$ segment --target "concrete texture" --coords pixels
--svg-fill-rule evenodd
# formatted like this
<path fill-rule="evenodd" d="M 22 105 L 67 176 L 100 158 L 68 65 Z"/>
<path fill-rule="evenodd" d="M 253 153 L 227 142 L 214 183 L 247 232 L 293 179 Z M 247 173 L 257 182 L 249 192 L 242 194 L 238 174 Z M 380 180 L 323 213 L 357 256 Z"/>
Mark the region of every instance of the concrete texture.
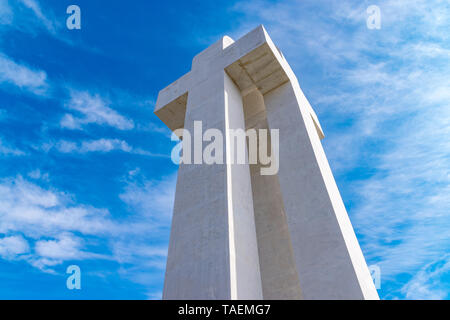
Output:
<path fill-rule="evenodd" d="M 256 229 L 258 244 L 263 295 L 265 299 L 302 299 L 299 280 L 295 264 L 293 253 L 279 181 L 278 175 L 260 175 L 261 163 L 250 165 Z M 243 99 L 246 124 L 246 129 L 268 129 L 264 98 L 260 91 L 256 89 L 247 94 Z M 270 139 L 268 148 L 270 151 Z"/>
<path fill-rule="evenodd" d="M 264 28 L 260 26 L 235 42 L 226 36 L 194 57 L 191 71 L 159 92 L 155 113 L 172 130 L 184 128 L 194 133 L 194 121 L 202 120 L 203 130 L 214 127 L 224 133 L 225 139 L 223 154 L 230 160 L 230 129 L 279 129 L 279 171 L 277 175 L 265 176 L 260 174 L 261 164 L 231 164 L 229 160 L 224 164 L 181 164 L 179 169 L 163 297 L 168 299 L 379 299 L 321 144 L 324 135 L 318 119 L 302 91 L 295 76 L 281 52 L 273 43 Z"/>
<path fill-rule="evenodd" d="M 261 299 L 262 295 L 250 176 L 249 165 L 213 164 L 181 164 L 179 169 L 165 282 L 163 294 L 163 299 Z M 197 77 L 192 77 L 185 107 L 172 101 L 180 101 L 179 97 L 168 103 L 167 108 L 186 109 L 184 128 L 194 133 L 194 120 L 202 120 L 204 132 L 210 128 L 216 128 L 227 134 L 229 129 L 245 128 L 242 98 L 239 90 L 224 70 L 210 67 L 227 43 L 225 38 L 196 56 L 191 73 Z M 230 155 L 228 137 L 224 146 L 223 155 Z M 179 116 L 171 117 L 172 128 L 177 128 Z M 181 91 L 175 91 L 181 93 L 180 97 L 187 95 Z"/>

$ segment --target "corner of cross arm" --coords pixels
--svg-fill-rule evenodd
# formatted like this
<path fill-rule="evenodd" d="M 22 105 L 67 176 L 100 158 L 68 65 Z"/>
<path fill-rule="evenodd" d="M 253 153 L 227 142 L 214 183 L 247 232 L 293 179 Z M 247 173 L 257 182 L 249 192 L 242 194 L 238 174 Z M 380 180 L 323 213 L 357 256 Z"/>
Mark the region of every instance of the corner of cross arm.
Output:
<path fill-rule="evenodd" d="M 189 84 L 191 73 L 190 71 L 163 89 L 159 92 L 154 112 L 172 131 L 181 128 L 183 128 L 186 109 L 188 90 L 189 92 Z"/>

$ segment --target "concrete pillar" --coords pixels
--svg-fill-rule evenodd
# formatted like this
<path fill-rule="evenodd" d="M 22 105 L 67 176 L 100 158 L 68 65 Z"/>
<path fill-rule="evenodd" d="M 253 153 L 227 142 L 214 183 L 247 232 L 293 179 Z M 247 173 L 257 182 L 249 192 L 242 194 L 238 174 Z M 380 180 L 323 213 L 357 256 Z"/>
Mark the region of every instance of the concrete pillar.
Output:
<path fill-rule="evenodd" d="M 179 169 L 163 295 L 163 299 L 262 299 L 262 291 L 255 226 L 249 164 L 232 164 L 227 161 L 222 164 L 181 164 Z M 194 121 L 202 121 L 204 133 L 209 128 L 219 129 L 225 138 L 223 145 L 223 157 L 229 159 L 231 143 L 229 133 L 230 129 L 245 129 L 242 98 L 239 90 L 223 69 L 218 71 L 208 65 L 214 58 L 214 54 L 218 54 L 217 48 L 210 47 L 194 59 L 193 72 L 197 74 L 195 85 L 189 90 L 184 124 L 184 128 L 195 134 Z M 192 141 L 200 138 L 192 135 Z"/>
<path fill-rule="evenodd" d="M 256 229 L 258 244 L 263 293 L 264 299 L 272 300 L 281 299 L 302 299 L 300 284 L 294 259 L 292 246 L 279 182 L 278 175 L 261 175 L 261 163 L 250 165 Z M 244 104 L 246 129 L 268 129 L 264 99 L 259 90 L 253 90 L 243 98 Z M 268 150 L 272 149 L 269 135 Z"/>

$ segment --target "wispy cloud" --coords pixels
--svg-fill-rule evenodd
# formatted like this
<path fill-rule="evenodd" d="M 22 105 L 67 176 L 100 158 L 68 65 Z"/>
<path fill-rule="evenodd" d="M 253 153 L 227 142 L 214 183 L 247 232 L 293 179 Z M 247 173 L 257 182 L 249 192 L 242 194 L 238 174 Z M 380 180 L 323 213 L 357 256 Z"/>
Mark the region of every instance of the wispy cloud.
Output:
<path fill-rule="evenodd" d="M 62 263 L 63 261 L 72 260 L 101 259 L 112 259 L 106 255 L 85 251 L 86 244 L 82 238 L 78 237 L 71 233 L 67 232 L 62 232 L 56 236 L 56 239 L 48 240 L 39 240 L 34 243 L 34 252 L 36 257 L 30 259 L 31 264 L 39 268 L 44 268 L 47 266 L 51 266 Z"/>
<path fill-rule="evenodd" d="M 16 148 L 12 147 L 8 145 L 3 142 L 2 138 L 0 138 L 0 155 L 7 156 L 22 156 L 26 154 L 25 152 Z"/>
<path fill-rule="evenodd" d="M 80 233 L 87 237 L 121 232 L 119 226 L 113 221 L 106 210 L 98 209 L 92 207 L 74 204 L 70 196 L 55 190 L 47 190 L 20 177 L 14 178 L 2 179 L 0 183 L 0 229 L 0 233 L 6 235 L 2 240 L 4 245 L 14 245 L 2 254 L 2 258 L 8 260 L 23 260 L 40 269 L 47 272 L 53 272 L 51 267 L 60 264 L 66 260 L 83 260 L 89 258 L 98 258 L 102 255 L 83 250 L 86 244 L 74 233 Z"/>
<path fill-rule="evenodd" d="M 38 20 L 49 32 L 54 33 L 56 32 L 56 27 L 52 20 L 43 13 L 43 10 L 40 5 L 38 1 L 34 0 L 19 0 L 19 2 L 23 4 L 26 8 L 30 9 Z"/>
<path fill-rule="evenodd" d="M 129 172 L 129 173 L 123 193 L 119 195 L 120 199 L 126 203 L 133 212 L 149 219 L 154 223 L 158 225 L 167 225 L 170 220 L 172 213 L 172 209 L 175 193 L 176 175 L 172 175 L 168 177 L 164 178 L 160 181 L 151 181 L 142 179 L 138 169 Z"/>
<path fill-rule="evenodd" d="M 44 31 L 56 37 L 60 37 L 58 33 L 61 23 L 58 23 L 52 11 L 47 7 L 43 8 L 38 0 L 17 0 L 13 1 L 9 0 L 0 0 L 0 28 L 0 32 L 3 32 L 13 30 L 19 30 L 28 34 L 35 35 L 40 32 Z"/>
<path fill-rule="evenodd" d="M 22 255 L 29 252 L 30 249 L 27 241 L 21 236 L 12 236 L 0 238 L 0 257 L 7 260 L 12 260 L 16 259 Z"/>
<path fill-rule="evenodd" d="M 86 206 L 80 206 L 74 205 L 72 199 L 63 193 L 55 190 L 47 190 L 20 177 L 14 178 L 2 179 L 0 185 L 0 201 L 2 205 L 0 209 L 0 233 L 8 234 L 9 232 L 20 231 L 25 235 L 32 238 L 39 237 L 45 235 L 49 236 L 56 235 L 62 231 L 77 231 L 87 235 L 92 234 L 98 234 L 117 231 L 117 228 L 112 224 L 107 211 Z"/>
<path fill-rule="evenodd" d="M 146 285 L 153 283 L 164 274 L 167 252 L 167 247 L 164 245 L 153 244 L 149 243 L 145 244 L 144 237 L 139 240 L 134 238 L 133 241 L 116 241 L 112 243 L 113 253 L 114 259 L 122 264 L 119 272 L 122 277 L 132 280 L 134 282 Z"/>
<path fill-rule="evenodd" d="M 39 95 L 43 95 L 47 92 L 49 85 L 47 81 L 47 75 L 45 71 L 35 69 L 31 68 L 27 65 L 18 63 L 3 54 L 0 53 L 0 83 L 7 84 L 11 84 L 23 89 Z"/>
<path fill-rule="evenodd" d="M 78 153 L 101 152 L 109 152 L 117 150 L 117 151 L 130 152 L 132 151 L 132 147 L 129 146 L 125 141 L 116 139 L 99 139 L 95 140 L 83 141 L 79 144 L 75 142 L 67 141 L 64 140 L 57 143 L 56 147 L 60 152 L 65 153 Z"/>
<path fill-rule="evenodd" d="M 67 114 L 61 119 L 61 127 L 69 129 L 80 129 L 84 126 L 89 124 L 106 125 L 122 130 L 129 130 L 134 128 L 134 124 L 133 121 L 128 119 L 121 115 L 116 111 L 109 107 L 109 103 L 98 95 L 93 95 L 85 91 L 71 91 L 70 99 L 66 104 L 66 108 L 77 112 L 77 115 Z"/>
<path fill-rule="evenodd" d="M 450 259 L 447 255 L 436 261 L 431 262 L 425 266 L 418 272 L 414 276 L 402 289 L 402 291 L 405 295 L 407 299 L 422 300 L 438 300 L 449 299 L 448 287 L 445 285 L 450 274 Z"/>
<path fill-rule="evenodd" d="M 0 44 L 4 37 L 8 37 L 12 33 L 19 31 L 24 35 L 34 37 L 43 34 L 50 36 L 64 44 L 79 49 L 95 54 L 103 54 L 99 49 L 91 44 L 87 44 L 80 38 L 76 38 L 72 37 L 65 32 L 65 22 L 68 16 L 65 11 L 64 7 L 56 13 L 46 1 L 30 0 L 0 0 L 0 33 L 3 37 L 0 37 Z"/>
<path fill-rule="evenodd" d="M 130 171 L 124 180 L 125 184 L 123 191 L 118 197 L 127 204 L 128 211 L 133 213 L 136 218 L 146 221 L 152 226 L 152 232 L 147 234 L 147 239 L 142 237 L 138 238 L 134 238 L 132 242 L 126 239 L 119 239 L 113 242 L 112 246 L 115 259 L 123 264 L 120 270 L 120 274 L 124 277 L 141 284 L 148 285 L 162 278 L 164 273 L 167 253 L 168 232 L 169 230 L 174 199 L 176 180 L 176 175 L 171 175 L 158 180 L 147 180 L 142 174 L 139 168 Z M 151 298 L 156 299 L 161 298 L 157 292 L 156 295 L 151 295 Z"/>
<path fill-rule="evenodd" d="M 8 25 L 12 23 L 13 17 L 13 11 L 8 2 L 8 0 L 0 0 L 0 25 Z"/>
<path fill-rule="evenodd" d="M 26 175 L 32 179 L 37 180 L 41 180 L 41 179 L 45 181 L 49 181 L 49 174 L 47 173 L 42 173 L 40 169 L 36 169 L 31 171 Z"/>
<path fill-rule="evenodd" d="M 115 261 L 121 265 L 120 272 L 133 280 L 148 279 L 151 268 L 162 271 L 165 261 L 166 249 L 164 244 L 158 244 L 159 228 L 167 228 L 169 220 L 165 220 L 166 224 L 155 225 L 148 219 L 153 213 L 155 217 L 161 215 L 157 207 L 145 213 L 145 218 L 142 214 L 131 215 L 124 217 L 114 217 L 105 209 L 101 209 L 90 206 L 77 204 L 73 196 L 52 188 L 44 188 L 19 176 L 0 180 L 0 234 L 4 235 L 0 240 L 0 258 L 8 260 L 22 260 L 27 262 L 43 271 L 53 273 L 53 267 L 69 260 L 105 259 Z M 155 192 L 160 189 L 161 182 L 166 189 L 166 181 L 152 183 L 154 189 L 147 192 Z M 111 250 L 106 250 L 98 247 L 99 241 L 109 243 Z M 138 270 L 140 275 L 137 279 L 133 279 L 132 270 Z"/>
<path fill-rule="evenodd" d="M 170 158 L 170 155 L 166 154 L 153 153 L 153 152 L 136 147 L 130 146 L 126 141 L 118 139 L 100 138 L 101 139 L 72 141 L 70 140 L 62 140 L 55 142 L 52 141 L 46 142 L 39 146 L 35 146 L 35 150 L 42 150 L 46 152 L 53 151 L 57 151 L 61 153 L 70 154 L 104 153 L 115 152 L 121 152 L 144 156 Z"/>

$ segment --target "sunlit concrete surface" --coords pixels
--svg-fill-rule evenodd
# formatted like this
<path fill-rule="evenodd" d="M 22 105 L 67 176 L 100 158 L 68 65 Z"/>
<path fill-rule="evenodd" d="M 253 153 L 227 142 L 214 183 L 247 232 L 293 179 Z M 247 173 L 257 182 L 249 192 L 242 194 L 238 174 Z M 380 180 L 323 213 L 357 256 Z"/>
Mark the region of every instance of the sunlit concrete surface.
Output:
<path fill-rule="evenodd" d="M 236 42 L 226 36 L 194 57 L 191 71 L 159 92 L 155 114 L 172 130 L 183 128 L 193 132 L 194 121 L 202 121 L 204 130 L 214 128 L 221 130 L 227 138 L 222 151 L 227 158 L 231 152 L 227 134 L 230 129 L 279 129 L 279 174 L 266 176 L 260 175 L 261 164 L 181 164 L 179 169 L 163 296 L 164 299 L 378 299 L 377 293 L 321 144 L 324 134 L 316 115 L 303 93 L 294 74 L 280 51 L 273 43 L 263 27 L 259 26 Z"/>

